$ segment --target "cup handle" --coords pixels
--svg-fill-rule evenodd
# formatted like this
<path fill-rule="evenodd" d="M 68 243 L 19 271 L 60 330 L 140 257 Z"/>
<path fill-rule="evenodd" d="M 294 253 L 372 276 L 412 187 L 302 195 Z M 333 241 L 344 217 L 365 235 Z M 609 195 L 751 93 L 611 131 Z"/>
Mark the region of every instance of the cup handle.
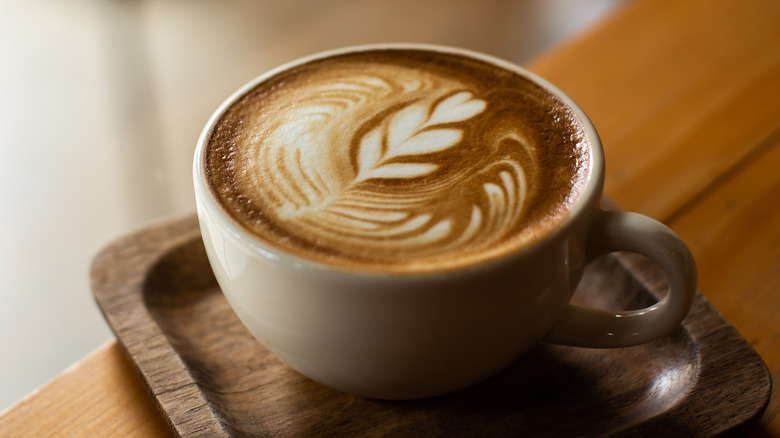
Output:
<path fill-rule="evenodd" d="M 569 304 L 561 317 L 543 339 L 547 342 L 573 346 L 598 348 L 626 347 L 648 342 L 666 335 L 678 326 L 687 314 L 695 297 L 697 281 L 696 267 L 690 251 L 677 235 L 664 225 L 648 217 L 636 213 L 601 211 L 590 228 L 587 243 L 589 261 L 609 252 L 628 251 L 645 255 L 657 263 L 666 273 L 669 284 L 669 290 L 665 297 L 655 304 L 639 310 L 619 312 L 593 309 Z"/>

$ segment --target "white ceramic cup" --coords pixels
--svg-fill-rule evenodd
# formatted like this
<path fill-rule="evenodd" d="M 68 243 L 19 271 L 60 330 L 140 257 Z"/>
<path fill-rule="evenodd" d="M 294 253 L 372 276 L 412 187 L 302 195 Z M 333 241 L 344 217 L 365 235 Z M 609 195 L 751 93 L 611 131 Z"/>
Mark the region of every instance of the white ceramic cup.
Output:
<path fill-rule="evenodd" d="M 672 231 L 654 220 L 634 213 L 601 211 L 600 205 L 604 176 L 604 160 L 601 142 L 590 120 L 570 98 L 548 82 L 511 63 L 470 51 L 436 46 L 409 44 L 353 47 L 319 54 L 284 65 L 255 79 L 230 97 L 211 117 L 198 143 L 194 161 L 194 180 L 198 216 L 207 253 L 221 289 L 243 323 L 266 348 L 298 372 L 333 388 L 367 397 L 391 399 L 411 399 L 445 394 L 473 385 L 504 369 L 540 340 L 582 347 L 622 347 L 644 343 L 666 335 L 681 323 L 694 300 L 697 274 L 690 251 Z M 533 80 L 560 98 L 582 120 L 590 146 L 591 170 L 583 194 L 563 223 L 530 245 L 493 261 L 452 271 L 411 274 L 362 273 L 335 268 L 290 255 L 267 244 L 244 229 L 223 211 L 204 179 L 203 162 L 205 144 L 216 121 L 230 104 L 268 77 L 305 62 L 346 52 L 380 49 L 389 47 L 406 47 L 461 54 L 483 60 Z M 648 256 L 665 270 L 670 285 L 668 294 L 655 305 L 636 311 L 606 311 L 582 308 L 569 303 L 585 265 L 599 255 L 614 251 L 631 251 Z"/>

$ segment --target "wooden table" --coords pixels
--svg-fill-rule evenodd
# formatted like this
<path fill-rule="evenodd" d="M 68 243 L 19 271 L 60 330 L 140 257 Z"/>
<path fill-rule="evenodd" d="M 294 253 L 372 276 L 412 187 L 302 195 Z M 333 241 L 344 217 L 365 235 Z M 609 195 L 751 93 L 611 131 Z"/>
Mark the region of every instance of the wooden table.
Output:
<path fill-rule="evenodd" d="M 570 94 L 590 115 L 602 137 L 607 157 L 606 194 L 621 207 L 660 219 L 677 232 L 691 247 L 700 269 L 700 290 L 755 348 L 767 364 L 775 382 L 780 376 L 780 277 L 780 35 L 780 2 L 773 0 L 738 2 L 729 0 L 711 1 L 642 0 L 630 3 L 604 23 L 536 59 L 528 66 Z M 112 340 L 0 415 L 0 436 L 78 435 L 83 436 L 167 436 L 171 434 L 143 384 L 116 341 Z M 780 436 L 780 397 L 776 389 L 762 418 L 743 433 L 747 436 Z"/>

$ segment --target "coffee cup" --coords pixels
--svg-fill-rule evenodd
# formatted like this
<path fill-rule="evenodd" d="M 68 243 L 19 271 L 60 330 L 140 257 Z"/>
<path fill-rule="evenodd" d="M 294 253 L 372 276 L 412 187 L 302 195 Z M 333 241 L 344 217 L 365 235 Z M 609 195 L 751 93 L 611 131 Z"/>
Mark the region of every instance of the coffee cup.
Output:
<path fill-rule="evenodd" d="M 269 351 L 298 372 L 333 388 L 370 398 L 411 399 L 441 395 L 469 387 L 503 370 L 539 341 L 582 347 L 608 348 L 638 345 L 666 335 L 681 323 L 694 300 L 697 272 L 688 248 L 670 229 L 650 218 L 635 213 L 603 211 L 604 155 L 597 132 L 585 113 L 564 93 L 537 75 L 504 60 L 462 49 L 418 44 L 388 44 L 344 48 L 299 59 L 259 76 L 226 100 L 209 120 L 199 140 L 194 159 L 194 182 L 199 222 L 209 260 L 222 291 L 243 324 Z M 670 291 L 658 303 L 637 311 L 609 311 L 585 308 L 569 303 L 586 265 L 602 254 L 626 250 L 649 256 L 667 273 Z"/>

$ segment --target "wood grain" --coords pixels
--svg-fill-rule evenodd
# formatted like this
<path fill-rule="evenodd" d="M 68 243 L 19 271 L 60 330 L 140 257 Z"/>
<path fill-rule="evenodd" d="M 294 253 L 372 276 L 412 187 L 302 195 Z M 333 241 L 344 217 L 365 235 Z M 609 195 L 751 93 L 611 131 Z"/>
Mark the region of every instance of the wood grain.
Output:
<path fill-rule="evenodd" d="M 172 432 L 158 410 L 136 370 L 116 341 L 112 341 L 98 349 L 48 383 L 7 410 L 0 414 L 0 437 L 85 436 L 162 437 L 172 436 Z"/>
<path fill-rule="evenodd" d="M 260 345 L 238 320 L 219 289 L 210 269 L 195 217 L 150 227 L 113 243 L 94 260 L 92 275 L 95 296 L 111 327 L 139 369 L 155 399 L 176 433 L 182 436 L 444 436 L 558 436 L 615 434 L 634 436 L 679 434 L 709 436 L 737 427 L 760 413 L 769 397 L 769 375 L 760 357 L 700 295 L 684 325 L 667 337 L 636 347 L 621 349 L 585 349 L 542 344 L 498 376 L 463 392 L 426 400 L 397 402 L 364 399 L 327 388 L 291 370 Z M 668 286 L 661 269 L 640 256 L 604 257 L 589 267 L 574 300 L 591 308 L 645 308 L 664 294 Z"/>
<path fill-rule="evenodd" d="M 591 33 L 537 59 L 529 66 L 561 87 L 585 108 L 602 136 L 607 160 L 606 194 L 624 209 L 641 212 L 666 222 L 690 245 L 699 268 L 701 290 L 737 329 L 749 340 L 766 361 L 776 383 L 780 375 L 780 329 L 775 317 L 780 311 L 780 215 L 778 211 L 778 138 L 780 131 L 780 47 L 780 2 L 771 1 L 738 2 L 724 1 L 661 1 L 636 1 Z M 775 390 L 759 427 L 745 433 L 751 436 L 780 436 L 780 398 Z"/>
<path fill-rule="evenodd" d="M 607 193 L 622 208 L 641 212 L 666 221 L 691 245 L 700 268 L 702 291 L 765 358 L 777 383 L 780 352 L 780 329 L 772 316 L 780 311 L 778 238 L 778 211 L 761 200 L 778 200 L 777 173 L 776 134 L 780 121 L 777 65 L 780 47 L 776 25 L 780 3 L 773 0 L 738 2 L 723 0 L 637 0 L 598 27 L 531 62 L 529 66 L 573 96 L 591 116 L 604 141 L 607 155 Z M 37 392 L 0 415 L 0 435 L 14 436 L 15 431 L 40 431 L 55 435 L 63 424 L 88 436 L 101 436 L 104 424 L 128 424 L 127 429 L 149 430 L 148 436 L 164 436 L 165 431 L 144 426 L 164 423 L 144 397 L 145 389 L 130 366 L 115 366 L 123 356 L 115 343 L 84 359 L 78 369 L 68 371 Z M 780 436 L 780 400 L 776 389 L 758 428 L 741 431 L 744 436 Z M 44 414 L 55 415 L 48 428 L 33 428 Z M 92 386 L 95 396 L 78 399 L 72 394 Z"/>
<path fill-rule="evenodd" d="M 726 0 L 698 0 L 690 1 L 660 0 L 633 2 L 617 16 L 587 35 L 532 62 L 529 67 L 550 80 L 572 96 L 591 117 L 602 138 L 607 161 L 606 194 L 622 208 L 649 215 L 660 220 L 669 218 L 740 160 L 750 154 L 780 127 L 780 28 L 780 1 L 737 2 Z"/>
<path fill-rule="evenodd" d="M 775 135 L 762 151 L 700 201 L 669 225 L 688 243 L 697 262 L 700 276 L 700 287 L 723 314 L 745 336 L 766 362 L 776 383 L 780 377 L 780 324 L 778 320 L 780 281 L 780 187 L 780 135 Z M 775 389 L 762 424 L 764 431 L 780 437 L 780 399 Z"/>

